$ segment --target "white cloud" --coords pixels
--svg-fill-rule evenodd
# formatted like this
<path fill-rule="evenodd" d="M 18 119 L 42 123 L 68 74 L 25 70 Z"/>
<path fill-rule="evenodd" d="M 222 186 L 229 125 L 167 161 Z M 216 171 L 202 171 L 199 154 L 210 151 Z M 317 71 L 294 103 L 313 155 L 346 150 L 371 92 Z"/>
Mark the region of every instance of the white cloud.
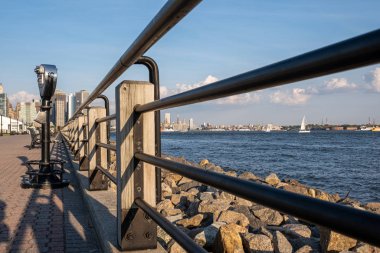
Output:
<path fill-rule="evenodd" d="M 20 91 L 16 93 L 12 95 L 11 95 L 8 97 L 10 102 L 15 106 L 18 102 L 30 102 L 34 99 L 36 100 L 40 100 L 40 97 L 34 94 L 29 93 L 25 91 Z"/>
<path fill-rule="evenodd" d="M 333 78 L 325 82 L 325 86 L 322 88 L 329 91 L 334 90 L 353 89 L 357 88 L 357 85 L 353 83 L 349 83 L 347 79 L 345 78 Z"/>
<path fill-rule="evenodd" d="M 366 82 L 367 81 L 369 83 L 370 87 L 370 89 L 376 92 L 380 92 L 380 68 L 375 68 L 375 70 L 368 74 L 364 76 Z"/>
<path fill-rule="evenodd" d="M 297 105 L 304 104 L 309 100 L 311 96 L 305 89 L 299 88 L 293 88 L 291 92 L 287 91 L 281 91 L 279 90 L 273 93 L 269 96 L 272 103 L 290 105 Z"/>
<path fill-rule="evenodd" d="M 179 83 L 175 84 L 176 88 L 172 89 L 170 89 L 165 86 L 161 86 L 160 89 L 160 93 L 161 97 L 164 97 L 173 95 L 187 91 L 207 85 L 215 82 L 219 80 L 218 78 L 211 75 L 208 75 L 204 80 L 193 84 L 185 84 Z M 215 100 L 217 104 L 239 104 L 256 103 L 260 101 L 260 97 L 258 94 L 254 93 L 244 93 L 246 94 L 241 94 Z"/>
<path fill-rule="evenodd" d="M 261 98 L 260 95 L 254 92 L 250 93 L 246 93 L 237 95 L 230 96 L 225 98 L 223 98 L 216 100 L 216 103 L 219 104 L 244 104 L 257 103 L 259 102 Z"/>

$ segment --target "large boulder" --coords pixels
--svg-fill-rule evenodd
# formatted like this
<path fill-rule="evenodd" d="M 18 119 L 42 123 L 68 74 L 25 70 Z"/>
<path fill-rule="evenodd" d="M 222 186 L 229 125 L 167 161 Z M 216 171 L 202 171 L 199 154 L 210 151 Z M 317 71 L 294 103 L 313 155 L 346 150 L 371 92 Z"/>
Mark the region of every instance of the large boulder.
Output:
<path fill-rule="evenodd" d="M 255 206 L 251 207 L 251 212 L 264 223 L 268 225 L 280 225 L 283 221 L 283 217 L 279 212 L 263 206 L 259 205 L 253 205 Z"/>
<path fill-rule="evenodd" d="M 251 172 L 244 172 L 238 176 L 238 178 L 248 180 L 254 181 L 259 180 L 259 178 Z"/>
<path fill-rule="evenodd" d="M 270 185 L 275 186 L 281 182 L 281 181 L 275 173 L 273 173 L 269 174 L 265 179 L 265 182 Z"/>
<path fill-rule="evenodd" d="M 242 205 L 238 205 L 230 208 L 229 209 L 245 215 L 248 218 L 250 227 L 253 229 L 256 229 L 261 227 L 265 224 L 262 221 L 252 214 L 252 213 L 249 208 L 249 207 Z"/>
<path fill-rule="evenodd" d="M 242 239 L 243 241 L 243 245 L 246 252 L 259 253 L 269 253 L 274 251 L 271 240 L 268 236 L 261 234 L 256 234 L 248 233 L 244 235 L 243 235 Z"/>
<path fill-rule="evenodd" d="M 292 246 L 285 236 L 279 231 L 275 231 L 274 234 L 273 241 L 274 247 L 274 251 L 277 253 L 292 253 L 293 249 Z"/>
<path fill-rule="evenodd" d="M 215 201 L 203 200 L 205 201 L 201 201 L 198 208 L 198 212 L 201 213 L 215 213 L 216 211 L 227 210 L 230 206 L 230 201 L 224 200 L 213 200 Z"/>
<path fill-rule="evenodd" d="M 172 208 L 168 209 L 163 209 L 161 212 L 165 217 L 170 216 L 174 216 L 182 213 L 183 212 L 179 209 L 175 208 Z"/>
<path fill-rule="evenodd" d="M 378 214 L 380 214 L 380 202 L 370 202 L 368 203 L 363 207 L 367 210 L 374 212 Z"/>
<path fill-rule="evenodd" d="M 294 237 L 299 237 L 310 238 L 312 234 L 312 232 L 308 226 L 301 224 L 286 224 L 282 226 L 283 230 L 280 232 L 283 232 L 288 235 Z"/>
<path fill-rule="evenodd" d="M 214 243 L 214 252 L 217 253 L 244 253 L 244 251 L 242 241 L 240 234 L 241 233 L 245 233 L 246 229 L 245 228 L 235 224 L 227 224 L 229 225 L 225 225 L 221 226 L 217 234 L 216 239 Z"/>
<path fill-rule="evenodd" d="M 243 227 L 245 227 L 249 224 L 249 220 L 248 219 L 244 214 L 240 213 L 230 210 L 226 210 L 224 211 L 219 211 L 215 213 L 214 220 L 220 222 L 224 222 L 228 224 L 233 223 L 234 223 Z"/>
<path fill-rule="evenodd" d="M 342 251 L 346 251 L 349 250 L 355 246 L 357 242 L 357 240 L 346 236 L 335 232 L 328 229 L 327 228 L 319 227 L 320 233 L 320 242 L 321 248 L 323 252 L 338 251 L 338 252 Z"/>
<path fill-rule="evenodd" d="M 168 199 L 166 199 L 162 201 L 157 204 L 156 209 L 159 213 L 160 212 L 164 209 L 173 209 L 174 207 L 173 203 Z"/>
<path fill-rule="evenodd" d="M 190 202 L 185 210 L 186 215 L 190 217 L 194 216 L 194 215 L 198 214 L 199 203 L 201 202 L 197 201 L 193 201 L 191 202 Z"/>
<path fill-rule="evenodd" d="M 207 165 L 208 163 L 209 165 L 209 161 L 206 159 L 204 159 L 199 162 L 199 166 L 203 167 Z"/>
<path fill-rule="evenodd" d="M 206 227 L 199 233 L 194 237 L 194 241 L 199 245 L 206 248 L 207 249 L 211 249 L 214 243 L 214 241 L 218 232 L 220 227 L 226 224 L 223 222 L 216 222 Z"/>
<path fill-rule="evenodd" d="M 169 186 L 165 183 L 161 183 L 161 187 L 162 195 L 163 197 L 167 197 L 172 195 L 172 190 L 170 186 Z"/>
<path fill-rule="evenodd" d="M 187 218 L 177 221 L 176 224 L 184 227 L 189 228 L 199 227 L 202 223 L 202 222 L 206 217 L 206 215 L 204 214 L 198 214 L 190 218 Z"/>

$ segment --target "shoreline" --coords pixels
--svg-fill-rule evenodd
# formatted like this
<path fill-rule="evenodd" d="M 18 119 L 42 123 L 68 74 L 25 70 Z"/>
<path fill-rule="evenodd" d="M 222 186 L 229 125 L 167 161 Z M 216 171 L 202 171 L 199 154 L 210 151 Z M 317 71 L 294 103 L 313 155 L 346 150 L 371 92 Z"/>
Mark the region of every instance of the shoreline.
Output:
<path fill-rule="evenodd" d="M 299 253 L 314 252 L 374 252 L 379 253 L 380 249 L 334 232 L 302 221 L 296 218 L 243 199 L 214 188 L 210 187 L 162 169 L 162 201 L 157 204 L 157 210 L 169 220 L 178 226 L 199 244 L 207 250 L 214 252 L 295 252 Z M 276 174 L 272 173 L 264 178 L 259 177 L 250 172 L 227 171 L 205 159 L 198 164 L 187 161 L 183 158 L 168 156 L 162 156 L 168 159 L 224 174 L 269 185 L 281 189 L 328 201 L 342 204 L 380 214 L 380 202 L 370 202 L 365 204 L 349 197 L 325 192 L 300 183 L 294 179 L 280 180 Z M 158 233 L 158 238 L 162 246 L 172 253 L 185 252 L 182 248 L 167 235 L 160 227 Z"/>

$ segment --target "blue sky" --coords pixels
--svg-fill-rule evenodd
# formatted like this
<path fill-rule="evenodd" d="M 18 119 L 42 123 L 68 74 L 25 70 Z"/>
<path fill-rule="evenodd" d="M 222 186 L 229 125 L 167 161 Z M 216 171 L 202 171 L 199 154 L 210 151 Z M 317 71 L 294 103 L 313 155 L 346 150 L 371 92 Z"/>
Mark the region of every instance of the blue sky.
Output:
<path fill-rule="evenodd" d="M 229 77 L 333 43 L 380 28 L 378 13 L 380 1 L 294 1 L 208 0 L 202 2 L 182 21 L 146 53 L 159 63 L 162 91 L 163 95 L 169 95 Z M 100 1 L 25 1 L 3 1 L 0 10 L 0 81 L 14 102 L 38 95 L 34 66 L 43 63 L 56 64 L 59 71 L 58 88 L 67 92 L 74 92 L 80 89 L 92 91 L 118 59 L 166 2 L 159 0 Z M 179 114 L 180 118 L 194 118 L 197 123 L 207 122 L 216 123 L 253 123 L 298 124 L 304 114 L 310 122 L 320 123 L 322 119 L 328 118 L 328 123 L 365 123 L 370 117 L 380 124 L 380 64 L 367 67 L 235 97 L 167 110 L 175 116 Z M 106 91 L 112 101 L 115 87 L 122 79 L 147 79 L 146 70 L 141 66 L 131 68 Z"/>

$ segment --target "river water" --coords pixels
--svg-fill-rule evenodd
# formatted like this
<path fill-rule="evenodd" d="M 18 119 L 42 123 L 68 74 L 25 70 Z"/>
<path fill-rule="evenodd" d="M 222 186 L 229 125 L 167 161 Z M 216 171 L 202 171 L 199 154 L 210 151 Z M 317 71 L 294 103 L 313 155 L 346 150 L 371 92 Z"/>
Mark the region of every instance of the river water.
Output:
<path fill-rule="evenodd" d="M 180 132 L 162 133 L 162 154 L 185 157 L 189 161 L 198 162 L 203 159 L 207 159 L 225 169 L 231 169 L 239 171 L 250 171 L 259 176 L 264 177 L 274 171 L 281 179 L 290 178 L 295 179 L 304 184 L 332 193 L 338 193 L 343 197 L 349 192 L 349 196 L 363 202 L 380 201 L 380 132 L 342 131 L 317 131 L 306 134 L 300 134 L 296 132 L 215 132 L 201 131 L 197 132 Z"/>
<path fill-rule="evenodd" d="M 162 133 L 162 153 L 177 156 L 182 156 L 191 161 L 198 162 L 203 159 L 207 159 L 225 169 L 232 169 L 240 171 L 250 171 L 259 176 L 264 177 L 274 171 L 281 179 L 292 178 L 310 186 L 332 193 L 336 192 L 343 196 L 350 192 L 349 196 L 357 199 L 363 202 L 380 201 L 380 132 L 340 131 L 328 131 L 312 132 L 308 134 L 300 134 L 296 132 L 204 132 L 170 133 Z"/>

